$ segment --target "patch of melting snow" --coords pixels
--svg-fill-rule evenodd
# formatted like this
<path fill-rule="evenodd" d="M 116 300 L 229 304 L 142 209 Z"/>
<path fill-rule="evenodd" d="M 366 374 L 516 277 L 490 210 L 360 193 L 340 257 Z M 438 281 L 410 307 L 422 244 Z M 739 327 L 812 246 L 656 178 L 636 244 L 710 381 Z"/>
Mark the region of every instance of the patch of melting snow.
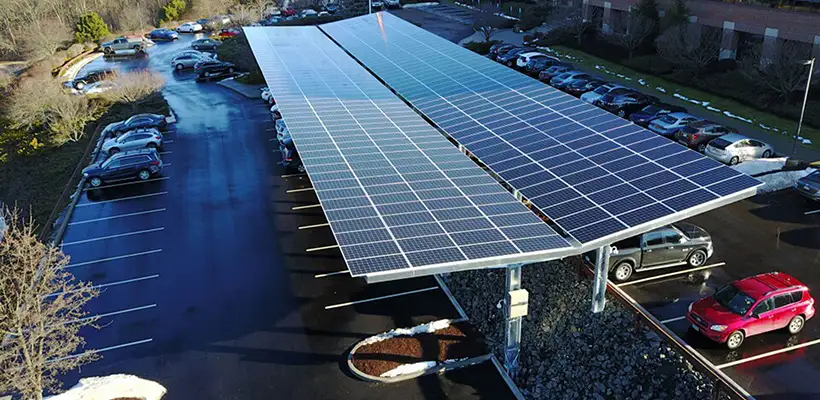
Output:
<path fill-rule="evenodd" d="M 719 109 L 711 106 L 706 106 L 707 109 L 714 112 L 720 113 L 723 111 Z"/>
<path fill-rule="evenodd" d="M 754 121 L 753 120 L 734 114 L 729 111 L 723 111 L 723 114 L 731 118 L 737 119 L 748 123 L 752 123 Z"/>
<path fill-rule="evenodd" d="M 772 128 L 765 125 L 761 123 L 758 123 L 759 127 L 765 130 L 772 130 Z"/>
<path fill-rule="evenodd" d="M 401 336 L 412 336 L 424 333 L 432 333 L 439 330 L 449 328 L 451 321 L 448 319 L 444 319 L 423 324 L 410 328 L 397 328 L 381 334 L 373 336 L 361 342 L 364 345 L 375 343 L 394 337 Z"/>
<path fill-rule="evenodd" d="M 130 398 L 149 400 L 159 400 L 165 395 L 167 391 L 163 386 L 156 382 L 143 379 L 133 375 L 120 374 L 110 375 L 111 376 L 81 378 L 79 383 L 67 391 L 58 395 L 46 397 L 45 400 L 92 400 Z"/>
<path fill-rule="evenodd" d="M 665 93 L 668 91 L 664 88 L 659 86 L 655 88 L 658 92 L 659 91 L 663 93 Z"/>
<path fill-rule="evenodd" d="M 638 83 L 643 86 L 648 86 L 648 84 L 645 80 L 641 78 L 641 79 L 638 80 Z"/>
<path fill-rule="evenodd" d="M 406 4 L 401 7 L 404 8 L 417 8 L 431 6 L 439 5 L 441 3 L 435 2 L 423 2 L 425 3 Z"/>
<path fill-rule="evenodd" d="M 764 183 L 758 190 L 761 193 L 770 192 L 785 189 L 793 186 L 796 181 L 814 171 L 814 169 L 810 168 L 805 170 L 776 172 L 755 178 Z M 757 159 L 743 162 L 731 167 L 738 171 L 750 175 L 752 175 L 781 170 L 788 158 L 783 157 L 781 158 Z"/>
<path fill-rule="evenodd" d="M 434 361 L 425 361 L 409 364 L 403 364 L 395 368 L 385 372 L 380 375 L 380 377 L 387 378 L 391 378 L 403 375 L 419 372 L 436 366 L 438 362 Z"/>

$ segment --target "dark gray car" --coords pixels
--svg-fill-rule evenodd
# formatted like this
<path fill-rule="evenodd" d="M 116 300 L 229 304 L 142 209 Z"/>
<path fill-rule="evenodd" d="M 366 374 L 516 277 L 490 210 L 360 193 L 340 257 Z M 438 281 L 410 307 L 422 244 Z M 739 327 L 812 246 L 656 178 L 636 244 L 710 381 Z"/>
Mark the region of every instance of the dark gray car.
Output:
<path fill-rule="evenodd" d="M 713 244 L 710 236 L 704 229 L 689 223 L 681 222 L 659 228 L 641 235 L 620 241 L 614 244 L 610 260 L 610 274 L 615 280 L 620 282 L 628 280 L 634 272 L 639 272 L 683 265 L 687 264 L 692 267 L 702 266 L 713 253 Z"/>
<path fill-rule="evenodd" d="M 820 201 L 820 171 L 816 171 L 799 179 L 795 184 L 795 189 L 802 195 L 809 199 L 816 201 Z"/>

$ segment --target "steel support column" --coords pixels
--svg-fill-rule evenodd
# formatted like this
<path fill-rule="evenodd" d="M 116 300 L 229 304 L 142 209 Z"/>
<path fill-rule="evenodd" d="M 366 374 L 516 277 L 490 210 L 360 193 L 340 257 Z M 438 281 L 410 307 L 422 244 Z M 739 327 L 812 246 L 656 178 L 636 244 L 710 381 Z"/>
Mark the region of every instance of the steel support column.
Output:
<path fill-rule="evenodd" d="M 510 318 L 510 304 L 505 304 L 506 329 L 505 332 L 505 357 L 504 362 L 505 368 L 510 376 L 513 377 L 517 374 L 518 367 L 520 348 L 522 324 L 523 317 Z M 508 293 L 517 290 L 521 289 L 522 269 L 522 264 L 507 265 L 506 272 L 506 285 Z"/>
<path fill-rule="evenodd" d="M 599 313 L 603 311 L 605 307 L 606 299 L 605 295 L 606 291 L 607 279 L 610 255 L 611 251 L 611 246 L 607 245 L 599 248 L 596 251 L 595 267 L 593 283 L 592 306 L 592 313 Z"/>

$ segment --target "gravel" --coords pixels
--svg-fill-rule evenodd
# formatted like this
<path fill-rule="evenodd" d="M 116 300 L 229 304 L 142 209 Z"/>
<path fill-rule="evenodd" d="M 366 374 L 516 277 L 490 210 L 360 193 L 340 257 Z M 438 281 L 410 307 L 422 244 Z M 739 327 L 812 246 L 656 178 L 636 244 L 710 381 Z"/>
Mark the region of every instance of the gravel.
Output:
<path fill-rule="evenodd" d="M 520 371 L 515 380 L 525 397 L 531 399 L 710 399 L 713 386 L 712 380 L 694 369 L 690 363 L 676 352 L 668 342 L 642 323 L 641 318 L 608 295 L 605 311 L 597 316 L 591 313 L 591 279 L 580 273 L 578 267 L 562 260 L 524 266 L 522 287 L 529 291 L 529 309 L 523 325 Z M 470 322 L 484 334 L 489 347 L 502 361 L 504 336 L 503 309 L 499 301 L 504 298 L 505 273 L 503 269 L 453 273 L 446 278 L 449 287 L 470 318 Z"/>

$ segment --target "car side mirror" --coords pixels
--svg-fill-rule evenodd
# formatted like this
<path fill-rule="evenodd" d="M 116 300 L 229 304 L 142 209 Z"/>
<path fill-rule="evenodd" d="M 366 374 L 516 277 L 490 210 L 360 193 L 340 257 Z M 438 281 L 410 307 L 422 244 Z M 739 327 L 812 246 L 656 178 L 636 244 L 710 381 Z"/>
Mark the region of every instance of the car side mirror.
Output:
<path fill-rule="evenodd" d="M 761 316 L 757 313 L 752 312 L 754 313 L 751 314 L 751 318 L 752 317 L 756 319 L 759 319 L 760 317 Z"/>

